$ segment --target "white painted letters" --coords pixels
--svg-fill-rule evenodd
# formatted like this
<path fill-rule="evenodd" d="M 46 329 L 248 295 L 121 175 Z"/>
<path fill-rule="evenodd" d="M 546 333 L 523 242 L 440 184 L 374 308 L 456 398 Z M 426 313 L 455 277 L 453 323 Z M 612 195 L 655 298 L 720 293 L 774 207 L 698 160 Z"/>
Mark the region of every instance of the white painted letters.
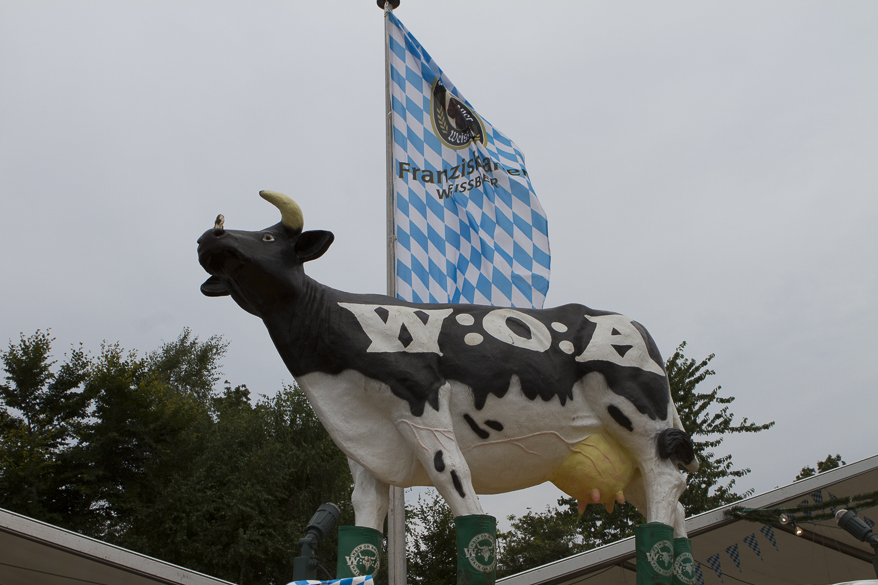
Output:
<path fill-rule="evenodd" d="M 438 342 L 438 338 L 444 319 L 453 312 L 451 308 L 434 310 L 408 307 L 396 305 L 374 305 L 347 303 L 339 303 L 340 306 L 352 312 L 372 342 L 366 352 L 375 353 L 400 352 L 417 353 L 434 353 L 442 355 Z M 399 339 L 402 325 L 406 328 L 413 340 L 405 346 Z M 387 312 L 386 323 L 375 309 L 381 309 Z M 424 313 L 429 316 L 425 324 L 415 312 Z"/>
<path fill-rule="evenodd" d="M 452 314 L 453 309 L 427 309 L 394 305 L 382 305 L 338 303 L 353 314 L 372 343 L 367 348 L 368 353 L 431 353 L 443 355 L 439 343 L 439 336 L 445 319 Z M 584 351 L 574 359 L 578 362 L 605 361 L 628 367 L 634 367 L 664 376 L 663 370 L 649 355 L 645 342 L 640 332 L 626 316 L 613 314 L 601 316 L 583 316 L 596 325 L 596 329 Z M 482 318 L 482 328 L 492 337 L 505 344 L 540 353 L 548 351 L 552 345 L 552 334 L 547 326 L 533 316 L 511 308 L 493 309 Z M 485 342 L 483 336 L 475 332 L 469 332 L 459 342 L 471 347 Z M 468 327 L 475 324 L 475 320 L 469 312 L 456 315 L 457 322 Z M 527 337 L 510 327 L 508 319 L 515 319 L 530 331 Z M 567 355 L 574 352 L 573 342 L 562 339 L 556 346 Z M 554 321 L 551 328 L 560 333 L 566 333 L 568 326 Z M 410 337 L 410 342 L 402 332 L 404 327 Z"/>
<path fill-rule="evenodd" d="M 608 361 L 622 366 L 633 367 L 663 375 L 664 371 L 649 355 L 646 345 L 640 332 L 632 323 L 630 319 L 622 315 L 607 315 L 603 316 L 584 316 L 590 321 L 596 323 L 597 327 L 588 345 L 581 355 L 576 357 L 576 361 L 580 362 L 597 361 Z"/>
<path fill-rule="evenodd" d="M 525 349 L 538 352 L 545 352 L 551 345 L 551 334 L 545 325 L 531 316 L 513 309 L 504 308 L 491 311 L 483 318 L 483 326 L 486 332 L 502 342 Z M 525 324 L 530 330 L 531 335 L 529 339 L 521 336 L 511 330 L 507 323 L 508 318 L 517 319 Z"/>

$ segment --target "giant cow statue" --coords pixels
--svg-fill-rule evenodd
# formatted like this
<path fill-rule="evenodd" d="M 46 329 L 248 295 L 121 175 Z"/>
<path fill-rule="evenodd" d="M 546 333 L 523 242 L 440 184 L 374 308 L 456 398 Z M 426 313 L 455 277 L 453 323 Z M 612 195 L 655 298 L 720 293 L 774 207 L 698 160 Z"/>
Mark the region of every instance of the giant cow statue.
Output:
<path fill-rule="evenodd" d="M 389 486 L 435 486 L 456 517 L 483 514 L 477 495 L 508 492 L 550 481 L 579 501 L 580 512 L 590 503 L 632 502 L 650 521 L 672 526 L 677 537 L 685 536 L 684 513 L 677 501 L 687 482 L 678 465 L 695 472 L 699 465 L 671 398 L 663 361 L 653 340 L 643 326 L 622 315 L 575 304 L 540 310 L 457 304 L 415 304 L 382 295 L 340 292 L 307 277 L 303 264 L 324 254 L 335 238 L 329 231 L 304 231 L 300 206 L 282 194 L 263 190 L 261 196 L 280 209 L 283 221 L 260 231 L 225 230 L 220 223 L 198 238 L 198 261 L 211 276 L 200 288 L 206 296 L 230 295 L 239 306 L 263 320 L 275 346 L 335 443 L 348 456 L 355 486 L 352 498 L 356 525 L 381 531 L 388 506 Z"/>

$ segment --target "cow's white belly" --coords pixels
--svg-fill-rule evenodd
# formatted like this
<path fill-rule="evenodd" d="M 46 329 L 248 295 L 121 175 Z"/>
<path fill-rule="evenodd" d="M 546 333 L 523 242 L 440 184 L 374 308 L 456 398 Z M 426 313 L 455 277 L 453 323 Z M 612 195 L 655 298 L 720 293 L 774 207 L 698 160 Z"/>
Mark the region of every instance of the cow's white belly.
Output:
<path fill-rule="evenodd" d="M 574 389 L 574 397 L 562 406 L 559 398 L 555 397 L 548 401 L 528 399 L 522 392 L 517 377 L 513 376 L 508 392 L 501 398 L 490 395 L 481 411 L 473 406 L 472 391 L 465 385 L 452 382 L 451 408 L 454 414 L 454 429 L 460 448 L 470 467 L 475 491 L 485 494 L 502 493 L 537 485 L 548 480 L 550 475 L 571 453 L 575 445 L 602 429 L 602 424 L 586 402 L 579 382 Z M 482 432 L 478 434 L 463 416 L 468 414 Z M 489 427 L 488 421 L 499 422 L 503 429 Z"/>
<path fill-rule="evenodd" d="M 487 494 L 507 492 L 543 483 L 570 454 L 576 444 L 602 429 L 602 424 L 586 402 L 582 380 L 574 387 L 573 398 L 562 405 L 557 397 L 547 402 L 540 399 L 530 400 L 522 392 L 517 378 L 513 376 L 508 393 L 501 398 L 491 395 L 481 410 L 476 410 L 471 388 L 451 380 L 450 404 L 452 429 L 429 427 L 429 431 L 457 444 L 468 464 L 475 492 Z M 407 402 L 395 396 L 387 385 L 349 369 L 338 375 L 314 373 L 296 378 L 321 421 L 336 443 L 346 454 L 386 483 L 404 487 L 433 484 L 418 457 L 424 455 L 428 445 L 409 439 L 413 425 L 421 432 L 428 427 L 422 417 L 413 416 Z"/>

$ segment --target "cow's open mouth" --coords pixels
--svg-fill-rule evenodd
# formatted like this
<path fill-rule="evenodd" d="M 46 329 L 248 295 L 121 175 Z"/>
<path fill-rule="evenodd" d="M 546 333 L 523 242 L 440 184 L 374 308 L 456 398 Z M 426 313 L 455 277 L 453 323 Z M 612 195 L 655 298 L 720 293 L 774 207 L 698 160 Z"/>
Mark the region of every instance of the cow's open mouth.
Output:
<path fill-rule="evenodd" d="M 199 262 L 206 271 L 213 275 L 217 275 L 221 274 L 232 275 L 243 266 L 247 263 L 246 259 L 234 250 L 213 250 L 206 251 L 199 255 Z"/>

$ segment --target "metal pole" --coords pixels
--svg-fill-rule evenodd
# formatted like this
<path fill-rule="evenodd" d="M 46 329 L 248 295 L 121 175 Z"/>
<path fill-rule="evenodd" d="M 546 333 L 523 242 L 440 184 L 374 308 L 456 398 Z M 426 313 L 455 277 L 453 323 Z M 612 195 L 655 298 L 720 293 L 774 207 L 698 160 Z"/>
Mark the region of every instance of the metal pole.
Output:
<path fill-rule="evenodd" d="M 407 585 L 407 576 L 405 536 L 405 512 L 404 489 L 396 486 L 390 486 L 390 504 L 388 516 L 388 537 L 389 585 Z"/>
<path fill-rule="evenodd" d="M 395 223 L 394 217 L 395 207 L 395 191 L 393 183 L 393 132 L 389 37 L 390 33 L 388 17 L 392 9 L 391 2 L 387 1 L 383 4 L 385 16 L 385 75 L 386 154 L 387 170 L 386 174 L 387 208 L 386 222 L 387 228 L 387 294 L 392 297 L 396 296 Z M 390 486 L 390 503 L 388 515 L 388 575 L 389 585 L 407 585 L 405 524 L 405 511 L 404 488 Z M 400 3 L 396 0 L 393 7 L 397 7 Z"/>
<path fill-rule="evenodd" d="M 386 138 L 386 184 L 387 210 L 386 214 L 387 246 L 387 295 L 394 297 L 396 293 L 395 278 L 396 274 L 395 265 L 395 244 L 396 240 L 394 215 L 395 209 L 395 191 L 393 183 L 393 137 L 392 104 L 390 72 L 389 23 L 388 17 L 391 11 L 391 5 L 388 0 L 384 5 L 385 19 L 385 92 Z"/>

